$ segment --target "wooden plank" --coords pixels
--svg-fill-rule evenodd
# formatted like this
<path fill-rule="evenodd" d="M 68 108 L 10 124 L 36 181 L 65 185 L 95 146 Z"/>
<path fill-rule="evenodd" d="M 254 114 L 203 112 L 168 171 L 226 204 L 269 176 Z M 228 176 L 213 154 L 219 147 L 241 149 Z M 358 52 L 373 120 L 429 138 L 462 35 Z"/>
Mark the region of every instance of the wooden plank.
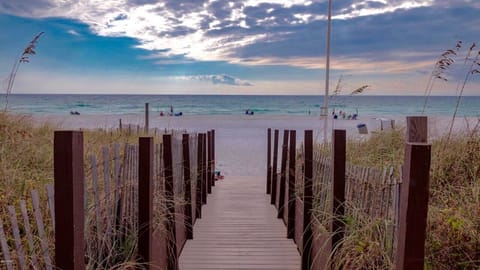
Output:
<path fill-rule="evenodd" d="M 47 184 L 46 187 L 47 194 L 48 200 L 48 207 L 53 228 L 52 227 L 54 234 L 55 232 L 55 215 L 54 190 L 54 186 L 51 184 Z"/>
<path fill-rule="evenodd" d="M 202 218 L 202 182 L 202 164 L 203 158 L 202 160 L 203 144 L 203 134 L 198 134 L 197 141 L 197 169 L 196 190 L 196 218 Z"/>
<path fill-rule="evenodd" d="M 402 179 L 401 200 L 397 248 L 396 265 L 396 269 L 401 270 L 407 269 L 416 270 L 421 270 L 424 268 L 425 242 L 427 219 L 429 192 L 429 176 L 431 157 L 431 146 L 423 143 L 407 143 L 405 155 L 403 181 Z"/>
<path fill-rule="evenodd" d="M 52 270 L 52 264 L 49 250 L 48 241 L 44 228 L 43 217 L 40 207 L 39 197 L 38 192 L 37 190 L 32 190 L 31 192 L 33 208 L 34 208 L 34 214 L 41 246 L 43 258 L 45 263 L 45 268 L 48 270 Z"/>
<path fill-rule="evenodd" d="M 103 168 L 104 190 L 104 206 L 106 226 L 106 230 L 104 238 L 108 241 L 110 241 L 110 237 L 112 233 L 112 223 L 111 219 L 112 215 L 111 208 L 111 189 L 110 170 L 110 156 L 108 147 L 103 147 Z"/>
<path fill-rule="evenodd" d="M 1 218 L 0 219 L 0 245 L 3 255 L 3 259 L 4 260 L 0 261 L 0 266 L 5 266 L 7 270 L 13 270 L 13 262 L 11 258 L 10 253 L 9 247 L 7 243 L 5 232 L 3 226 L 3 222 Z"/>
<path fill-rule="evenodd" d="M 23 245 L 20 237 L 20 233 L 17 220 L 15 208 L 12 206 L 8 206 L 8 211 L 12 230 L 15 242 L 16 251 L 18 262 L 20 269 L 27 269 L 26 264 Z"/>
<path fill-rule="evenodd" d="M 97 164 L 96 157 L 92 155 L 91 157 L 90 155 L 90 164 L 92 176 L 92 185 L 93 191 L 94 205 L 96 228 L 97 239 L 101 238 L 102 225 L 100 211 L 100 201 L 98 183 L 98 177 Z"/>
<path fill-rule="evenodd" d="M 25 200 L 21 200 L 20 203 L 20 209 L 22 214 L 23 220 L 23 224 L 28 243 L 29 249 L 30 252 L 26 252 L 28 253 L 31 261 L 31 266 L 35 269 L 39 269 L 39 266 L 37 256 L 35 252 L 35 247 L 33 239 L 32 232 L 30 225 L 30 221 L 27 210 Z"/>
<path fill-rule="evenodd" d="M 255 269 L 298 270 L 300 266 L 300 257 L 293 242 L 285 238 L 286 230 L 281 220 L 277 219 L 275 209 L 269 204 L 270 200 L 265 193 L 264 176 L 252 177 L 244 177 L 228 176 L 226 181 L 218 181 L 215 192 L 209 199 L 209 204 L 203 209 L 203 218 L 195 223 L 195 238 L 187 242 L 180 256 L 180 269 L 184 270 L 199 269 Z"/>

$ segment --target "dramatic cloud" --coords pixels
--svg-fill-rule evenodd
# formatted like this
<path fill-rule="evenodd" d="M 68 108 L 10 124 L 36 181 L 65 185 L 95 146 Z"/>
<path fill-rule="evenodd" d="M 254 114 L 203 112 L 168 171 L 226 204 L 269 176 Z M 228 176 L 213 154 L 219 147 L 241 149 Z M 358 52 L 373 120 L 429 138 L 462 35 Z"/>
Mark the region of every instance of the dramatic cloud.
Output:
<path fill-rule="evenodd" d="M 235 86 L 254 86 L 251 83 L 234 77 L 229 75 L 223 74 L 219 74 L 221 75 L 206 75 L 188 76 L 184 76 L 174 77 L 174 79 L 199 81 L 210 82 L 216 85 L 219 84 Z"/>
<path fill-rule="evenodd" d="M 249 0 L 241 1 L 219 0 L 166 0 L 162 1 L 150 0 L 112 0 L 108 1 L 86 0 L 71 1 L 57 0 L 0 0 L 0 12 L 32 17 L 62 17 L 78 20 L 88 25 L 94 33 L 102 36 L 135 38 L 139 43 L 138 47 L 152 52 L 159 57 L 183 56 L 188 59 L 200 61 L 225 61 L 233 63 L 275 63 L 277 59 L 284 59 L 277 64 L 289 63 L 296 65 L 302 62 L 305 57 L 319 57 L 324 54 L 322 48 L 325 27 L 327 0 Z M 478 13 L 478 4 L 468 0 L 454 1 L 436 0 L 336 0 L 333 6 L 334 34 L 338 40 L 335 53 L 343 54 L 343 47 L 354 44 L 364 50 L 372 50 L 367 45 L 384 43 L 377 40 L 368 40 L 374 31 L 381 31 L 376 35 L 387 34 L 397 30 L 398 26 L 402 32 L 407 29 L 402 24 L 409 25 L 406 32 L 411 37 L 402 39 L 415 43 L 421 28 L 427 27 L 426 31 L 436 31 L 427 20 L 450 19 L 441 16 L 445 7 L 466 7 Z M 427 16 L 413 15 L 415 20 L 407 21 L 391 14 L 407 14 L 416 10 L 423 10 Z M 383 40 L 391 44 L 399 39 L 395 37 L 393 41 Z M 376 53 L 389 50 L 384 48 Z M 424 7 L 434 7 L 427 11 Z M 308 68 L 313 66 L 307 63 Z M 426 32 L 423 28 L 422 35 Z"/>

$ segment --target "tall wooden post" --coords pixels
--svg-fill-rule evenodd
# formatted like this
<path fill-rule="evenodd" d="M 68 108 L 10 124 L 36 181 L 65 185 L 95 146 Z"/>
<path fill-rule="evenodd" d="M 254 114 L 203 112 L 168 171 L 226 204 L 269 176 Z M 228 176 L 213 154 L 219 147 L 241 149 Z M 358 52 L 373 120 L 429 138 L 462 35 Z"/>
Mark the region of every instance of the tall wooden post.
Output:
<path fill-rule="evenodd" d="M 119 131 L 122 132 L 122 120 L 120 117 L 119 122 Z"/>
<path fill-rule="evenodd" d="M 271 204 L 275 204 L 276 200 L 277 193 L 276 190 L 278 178 L 277 172 L 278 152 L 278 144 L 279 130 L 275 129 L 274 134 L 273 156 L 272 176 L 271 187 Z"/>
<path fill-rule="evenodd" d="M 296 199 L 295 192 L 296 184 L 295 180 L 296 172 L 296 130 L 290 130 L 289 160 L 288 181 L 288 211 L 287 234 L 287 238 L 292 239 L 294 238 L 295 230 L 295 215 Z"/>
<path fill-rule="evenodd" d="M 268 128 L 267 131 L 267 179 L 266 194 L 271 194 L 271 172 L 272 174 L 271 167 L 271 128 Z"/>
<path fill-rule="evenodd" d="M 216 168 L 215 167 L 215 136 L 215 131 L 216 130 L 212 129 L 212 174 L 213 182 L 215 182 L 215 172 Z"/>
<path fill-rule="evenodd" d="M 145 103 L 145 132 L 148 133 L 149 131 L 149 103 Z"/>
<path fill-rule="evenodd" d="M 207 190 L 208 194 L 211 194 L 212 190 L 211 173 L 211 168 L 210 164 L 211 160 L 210 158 L 211 150 L 211 131 L 207 131 L 206 140 L 206 174 Z"/>
<path fill-rule="evenodd" d="M 203 139 L 203 134 L 198 134 L 197 141 L 197 171 L 196 192 L 196 218 L 201 218 L 202 216 L 202 211 L 201 213 L 202 205 L 202 180 L 203 176 L 202 165 Z"/>
<path fill-rule="evenodd" d="M 207 169 L 206 150 L 206 138 L 207 134 L 205 133 L 203 133 L 202 140 L 202 165 L 201 163 L 202 169 L 202 203 L 205 204 L 207 203 L 208 188 L 206 187 L 208 186 L 207 179 Z"/>
<path fill-rule="evenodd" d="M 213 162 L 214 157 L 213 150 L 214 152 L 213 139 L 213 130 L 210 130 L 209 145 L 208 151 L 209 159 L 209 169 L 210 173 L 209 175 L 211 186 L 215 186 L 214 175 L 214 165 L 213 167 L 214 160 Z"/>
<path fill-rule="evenodd" d="M 283 218 L 286 204 L 285 203 L 286 182 L 287 166 L 288 144 L 289 130 L 284 130 L 283 139 L 282 149 L 281 170 L 279 190 L 278 207 L 278 213 L 277 218 Z"/>
<path fill-rule="evenodd" d="M 168 254 L 168 270 L 178 270 L 177 250 L 176 241 L 175 210 L 174 195 L 173 172 L 172 143 L 172 135 L 166 133 L 163 137 L 163 153 L 164 165 L 165 187 L 165 194 L 167 213 L 167 224 L 166 228 L 168 235 L 168 245 L 167 250 Z"/>
<path fill-rule="evenodd" d="M 428 137 L 428 118 L 425 116 L 408 116 L 407 119 L 407 124 L 406 141 L 408 142 L 427 143 Z"/>
<path fill-rule="evenodd" d="M 401 270 L 422 270 L 424 267 L 424 254 L 426 227 L 428 209 L 429 187 L 429 175 L 431 156 L 431 145 L 420 143 L 407 143 L 406 148 L 402 186 L 400 198 L 401 198 L 397 248 L 396 269 Z"/>
<path fill-rule="evenodd" d="M 336 250 L 337 246 L 341 244 L 344 234 L 344 218 L 345 206 L 344 208 L 345 200 L 345 179 L 346 157 L 346 130 L 339 130 L 335 129 L 332 135 L 332 148 L 333 156 L 332 160 L 333 198 L 332 207 L 333 213 L 333 218 L 331 232 L 333 233 L 332 240 L 332 250 Z"/>
<path fill-rule="evenodd" d="M 189 134 L 182 134 L 183 156 L 183 170 L 185 191 L 184 195 L 185 205 L 185 211 L 184 209 L 185 217 L 186 235 L 186 239 L 193 239 L 193 226 L 192 203 L 192 186 L 191 182 L 190 161 L 189 135 Z"/>
<path fill-rule="evenodd" d="M 83 133 L 78 131 L 56 131 L 54 134 L 54 181 L 55 213 L 55 266 L 60 269 L 71 269 L 76 270 L 85 269 L 84 256 L 84 194 Z"/>
<path fill-rule="evenodd" d="M 139 140 L 139 146 L 138 175 L 139 179 L 138 186 L 138 190 L 139 194 L 138 199 L 138 220 L 139 224 L 138 237 L 138 252 L 141 262 L 146 264 L 147 268 L 151 268 L 150 263 L 153 259 L 153 255 L 152 240 L 154 228 L 153 227 L 153 152 L 154 154 L 153 146 L 154 146 L 152 137 L 141 137 Z"/>
<path fill-rule="evenodd" d="M 305 149 L 304 150 L 305 159 L 304 170 L 304 189 L 303 200 L 304 204 L 303 223 L 303 239 L 302 266 L 302 270 L 310 270 L 312 261 L 311 254 L 312 241 L 311 216 L 313 193 L 313 130 L 306 130 L 305 132 L 304 145 Z"/>

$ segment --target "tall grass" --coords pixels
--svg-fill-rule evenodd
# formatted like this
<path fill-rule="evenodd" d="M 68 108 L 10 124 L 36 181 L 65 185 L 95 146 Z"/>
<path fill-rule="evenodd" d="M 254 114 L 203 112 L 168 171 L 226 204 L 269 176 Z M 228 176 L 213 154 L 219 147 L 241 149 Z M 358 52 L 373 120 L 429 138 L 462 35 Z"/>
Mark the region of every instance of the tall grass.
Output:
<path fill-rule="evenodd" d="M 478 125 L 472 129 L 461 133 L 457 133 L 449 139 L 447 135 L 432 140 L 432 156 L 430 176 L 430 192 L 426 244 L 426 256 L 425 269 L 437 269 L 441 270 L 454 269 L 480 269 L 480 132 Z M 331 258 L 331 264 L 334 268 L 353 269 L 394 269 L 391 252 L 393 248 L 388 246 L 393 225 L 391 220 L 384 218 L 374 218 L 366 213 L 356 205 L 346 202 L 345 226 L 346 230 L 344 239 L 341 246 Z M 358 166 L 382 168 L 392 166 L 397 168 L 403 163 L 404 147 L 404 128 L 391 131 L 373 134 L 371 138 L 365 141 L 349 141 L 347 145 L 347 161 Z"/>

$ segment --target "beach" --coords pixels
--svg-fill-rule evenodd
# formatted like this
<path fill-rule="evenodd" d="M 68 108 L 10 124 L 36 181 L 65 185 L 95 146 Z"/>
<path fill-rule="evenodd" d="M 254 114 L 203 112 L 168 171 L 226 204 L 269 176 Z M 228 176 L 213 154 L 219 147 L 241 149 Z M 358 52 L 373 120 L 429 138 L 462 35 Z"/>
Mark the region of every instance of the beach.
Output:
<path fill-rule="evenodd" d="M 248 176 L 262 176 L 266 174 L 267 128 L 280 130 L 279 142 L 281 143 L 283 130 L 288 129 L 297 130 L 297 146 L 303 139 L 303 130 L 310 129 L 314 131 L 314 139 L 319 142 L 323 141 L 323 120 L 318 116 L 307 116 L 289 115 L 285 116 L 273 115 L 203 115 L 174 117 L 150 115 L 149 125 L 151 129 L 166 130 L 186 130 L 190 132 L 204 132 L 214 128 L 216 132 L 216 167 L 225 175 Z M 126 129 L 129 125 L 135 132 L 138 126 L 142 128 L 144 124 L 144 115 L 140 114 L 118 115 L 106 115 L 31 115 L 32 119 L 36 124 L 49 123 L 60 129 L 115 129 L 119 127 L 119 120 L 122 119 L 122 126 Z M 381 131 L 381 119 L 383 119 L 384 129 L 390 129 L 389 123 L 394 123 L 394 128 L 405 128 L 406 116 L 395 116 L 380 118 L 373 116 L 365 116 L 355 120 L 333 119 L 329 117 L 327 140 L 331 135 L 332 127 L 338 129 L 346 129 L 348 139 L 361 140 L 367 139 L 372 133 Z M 437 137 L 448 133 L 451 118 L 444 116 L 431 116 L 429 120 L 429 138 Z M 479 119 L 473 117 L 469 118 L 457 118 L 454 127 L 454 131 L 464 131 L 468 128 L 473 128 Z M 360 134 L 357 125 L 365 124 L 369 134 Z"/>

